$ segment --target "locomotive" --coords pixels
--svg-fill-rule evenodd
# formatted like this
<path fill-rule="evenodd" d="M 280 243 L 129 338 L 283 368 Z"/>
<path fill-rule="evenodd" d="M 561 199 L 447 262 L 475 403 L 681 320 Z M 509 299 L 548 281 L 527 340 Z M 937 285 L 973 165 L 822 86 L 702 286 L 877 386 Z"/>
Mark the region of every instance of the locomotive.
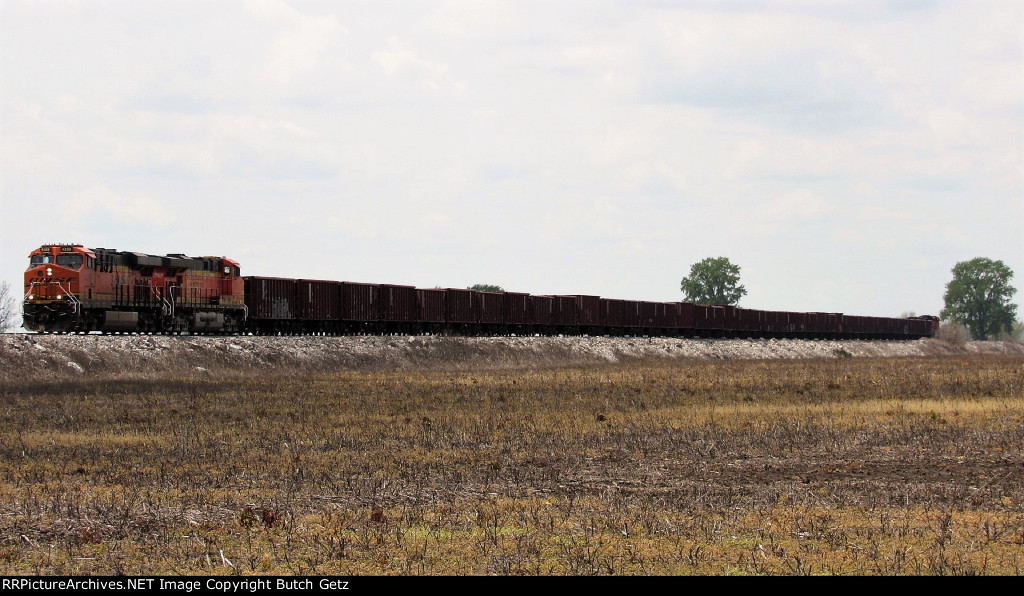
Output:
<path fill-rule="evenodd" d="M 244 284 L 238 263 L 225 257 L 189 257 L 182 254 L 159 256 L 101 248 L 90 249 L 78 244 L 42 245 L 31 252 L 25 278 L 23 325 L 28 331 L 47 332 L 115 332 L 196 333 L 211 332 L 238 333 L 244 330 L 245 317 Z"/>
<path fill-rule="evenodd" d="M 38 333 L 138 333 L 294 335 L 390 334 L 475 335 L 584 335 L 854 339 L 916 339 L 936 335 L 938 318 L 930 316 L 895 318 L 856 316 L 834 313 L 767 311 L 730 306 L 614 299 L 587 295 L 535 295 L 517 292 L 492 292 L 450 288 L 421 289 L 413 286 L 241 275 L 239 263 L 226 257 L 190 257 L 182 254 L 154 255 L 101 248 L 90 249 L 78 244 L 51 244 L 32 250 L 26 270 L 23 327 Z"/>

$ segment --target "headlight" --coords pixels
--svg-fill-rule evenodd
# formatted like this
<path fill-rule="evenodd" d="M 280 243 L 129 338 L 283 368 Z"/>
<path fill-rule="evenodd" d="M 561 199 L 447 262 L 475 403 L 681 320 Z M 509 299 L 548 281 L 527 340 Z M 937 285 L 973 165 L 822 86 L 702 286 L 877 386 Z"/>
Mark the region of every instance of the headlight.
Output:
<path fill-rule="evenodd" d="M 29 300 L 33 300 L 34 299 L 34 295 L 33 294 L 29 294 L 28 298 Z"/>
<path fill-rule="evenodd" d="M 61 294 L 57 294 L 56 298 L 57 300 L 61 300 L 63 297 L 63 295 Z"/>

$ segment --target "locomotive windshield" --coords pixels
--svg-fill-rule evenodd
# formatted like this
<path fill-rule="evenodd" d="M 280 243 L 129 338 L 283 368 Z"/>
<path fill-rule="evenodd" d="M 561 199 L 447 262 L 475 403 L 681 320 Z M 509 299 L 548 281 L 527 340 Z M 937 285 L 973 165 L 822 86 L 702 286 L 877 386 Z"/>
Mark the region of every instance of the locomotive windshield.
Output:
<path fill-rule="evenodd" d="M 46 264 L 53 264 L 54 260 L 53 256 L 49 254 L 33 254 L 30 258 L 30 266 L 36 266 Z"/>
<path fill-rule="evenodd" d="M 83 259 L 82 255 L 76 254 L 61 254 L 56 257 L 56 265 L 76 270 L 82 267 Z"/>

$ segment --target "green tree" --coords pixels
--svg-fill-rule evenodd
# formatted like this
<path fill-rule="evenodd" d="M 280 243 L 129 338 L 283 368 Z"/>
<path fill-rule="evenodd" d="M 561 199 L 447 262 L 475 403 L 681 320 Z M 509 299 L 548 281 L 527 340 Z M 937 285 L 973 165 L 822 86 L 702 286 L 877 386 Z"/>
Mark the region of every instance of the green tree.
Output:
<path fill-rule="evenodd" d="M 1010 302 L 1016 291 L 1009 283 L 1014 273 L 1001 261 L 978 257 L 969 261 L 958 262 L 952 269 L 953 279 L 947 284 L 944 297 L 945 307 L 941 312 L 941 318 L 966 326 L 974 339 L 983 340 L 994 337 L 1001 332 L 1011 333 L 1015 322 L 1017 305 Z"/>
<path fill-rule="evenodd" d="M 703 304 L 722 305 L 737 305 L 742 297 L 748 293 L 745 287 L 739 284 L 740 267 L 730 262 L 728 258 L 720 257 L 705 259 L 692 265 L 689 276 L 683 278 L 681 282 L 681 291 L 685 293 L 685 301 Z"/>
<path fill-rule="evenodd" d="M 476 284 L 467 288 L 469 289 L 484 292 L 504 292 L 505 290 L 501 286 L 490 284 Z"/>

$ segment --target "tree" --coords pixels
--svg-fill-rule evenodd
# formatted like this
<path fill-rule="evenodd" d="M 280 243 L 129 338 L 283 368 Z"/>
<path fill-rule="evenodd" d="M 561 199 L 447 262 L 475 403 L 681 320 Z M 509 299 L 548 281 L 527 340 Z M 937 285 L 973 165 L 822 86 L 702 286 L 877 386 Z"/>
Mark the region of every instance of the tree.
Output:
<path fill-rule="evenodd" d="M 5 281 L 0 282 L 0 334 L 15 328 L 15 317 L 18 312 L 17 306 L 14 298 L 10 291 L 10 284 Z"/>
<path fill-rule="evenodd" d="M 1014 272 L 1001 261 L 978 257 L 969 261 L 958 262 L 952 269 L 953 279 L 947 284 L 944 297 L 945 307 L 941 312 L 941 318 L 966 326 L 974 339 L 983 340 L 994 337 L 1001 332 L 1011 333 L 1015 322 L 1017 305 L 1010 302 L 1016 291 L 1010 284 Z"/>
<path fill-rule="evenodd" d="M 475 284 L 467 289 L 484 292 L 504 292 L 505 290 L 501 286 L 490 284 Z"/>
<path fill-rule="evenodd" d="M 728 258 L 720 257 L 716 258 L 707 258 L 691 266 L 690 275 L 681 280 L 681 291 L 685 293 L 685 301 L 703 304 L 722 305 L 737 305 L 742 297 L 748 293 L 745 287 L 739 284 L 740 267 L 730 262 Z"/>

